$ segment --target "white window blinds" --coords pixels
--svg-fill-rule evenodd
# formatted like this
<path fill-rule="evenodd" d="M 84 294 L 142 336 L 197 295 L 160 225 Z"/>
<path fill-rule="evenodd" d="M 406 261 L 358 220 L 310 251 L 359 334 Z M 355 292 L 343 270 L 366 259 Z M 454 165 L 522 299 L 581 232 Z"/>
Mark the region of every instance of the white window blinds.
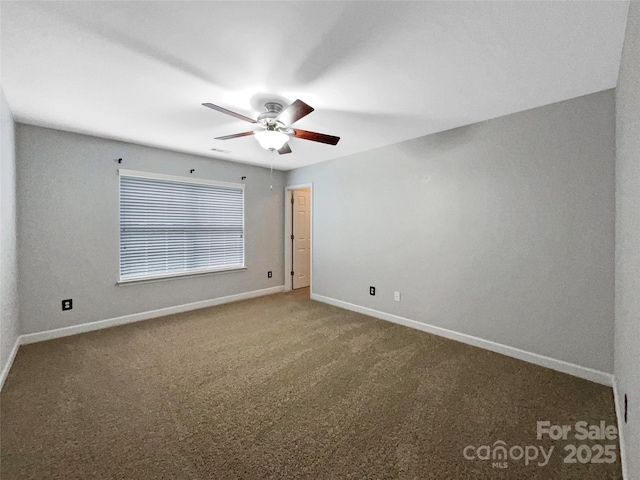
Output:
<path fill-rule="evenodd" d="M 157 278 L 240 268 L 244 268 L 244 185 L 151 174 L 120 170 L 120 282 Z"/>

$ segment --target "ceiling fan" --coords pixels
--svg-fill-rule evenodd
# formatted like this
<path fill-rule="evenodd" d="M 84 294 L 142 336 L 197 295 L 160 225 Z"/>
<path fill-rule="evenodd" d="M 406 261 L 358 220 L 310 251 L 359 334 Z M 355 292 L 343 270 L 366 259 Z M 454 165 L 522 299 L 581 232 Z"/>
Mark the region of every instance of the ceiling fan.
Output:
<path fill-rule="evenodd" d="M 276 151 L 280 154 L 293 153 L 288 144 L 290 137 L 298 138 L 332 145 L 336 145 L 340 139 L 339 137 L 293 128 L 292 124 L 314 111 L 314 109 L 302 101 L 298 99 L 285 108 L 280 102 L 265 102 L 265 111 L 259 115 L 256 120 L 211 103 L 203 103 L 204 106 L 220 112 L 257 125 L 258 129 L 235 134 L 216 137 L 215 140 L 227 140 L 252 135 L 256 138 L 262 147 L 268 150 Z"/>

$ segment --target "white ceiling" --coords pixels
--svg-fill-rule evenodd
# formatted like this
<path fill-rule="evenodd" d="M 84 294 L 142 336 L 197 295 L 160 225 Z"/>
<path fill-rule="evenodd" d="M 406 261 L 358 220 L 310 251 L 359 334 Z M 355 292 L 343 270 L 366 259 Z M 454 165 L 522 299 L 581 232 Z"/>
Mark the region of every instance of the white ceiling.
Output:
<path fill-rule="evenodd" d="M 627 1 L 437 2 L 322 1 L 118 2 L 1 2 L 1 84 L 17 121 L 229 160 L 268 166 L 286 170 L 610 88 L 616 85 L 628 7 Z M 342 137 L 337 147 L 294 138 L 289 142 L 294 153 L 280 156 L 261 149 L 252 136 L 220 142 L 213 137 L 251 130 L 252 125 L 201 106 L 207 101 L 255 118 L 261 110 L 261 101 L 272 96 L 302 100 L 317 109 L 294 126 Z M 213 153 L 212 148 L 228 150 L 228 154 Z"/>

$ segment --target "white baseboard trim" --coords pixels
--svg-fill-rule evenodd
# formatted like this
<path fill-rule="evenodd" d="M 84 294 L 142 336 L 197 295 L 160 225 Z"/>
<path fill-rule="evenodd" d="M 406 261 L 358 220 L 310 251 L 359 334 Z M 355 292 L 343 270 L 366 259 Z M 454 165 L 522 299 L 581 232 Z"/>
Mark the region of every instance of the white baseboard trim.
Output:
<path fill-rule="evenodd" d="M 212 299 L 175 306 L 108 319 L 34 333 L 22 335 L 20 338 L 20 344 L 27 344 L 59 338 L 68 336 L 102 329 L 136 322 L 173 314 L 219 305 L 282 292 L 285 290 L 284 285 L 280 286 Z"/>
<path fill-rule="evenodd" d="M 517 348 L 439 327 L 415 321 L 407 318 L 361 306 L 332 298 L 312 293 L 311 299 L 405 326 L 488 350 L 538 365 L 585 379 L 607 386 L 613 386 L 613 375 L 608 373 L 519 349 Z"/>
<path fill-rule="evenodd" d="M 622 468 L 622 472 L 623 480 L 629 479 L 627 468 L 626 455 L 626 450 L 623 433 L 624 419 L 623 411 L 621 411 L 623 403 L 620 398 L 616 381 L 614 376 L 613 383 L 614 402 L 618 428 L 618 437 L 620 449 L 620 460 Z"/>
<path fill-rule="evenodd" d="M 1 391 L 15 358 L 19 348 L 21 344 L 21 338 L 20 336 L 16 338 L 14 345 L 10 354 L 4 367 L 0 373 L 0 391 Z"/>

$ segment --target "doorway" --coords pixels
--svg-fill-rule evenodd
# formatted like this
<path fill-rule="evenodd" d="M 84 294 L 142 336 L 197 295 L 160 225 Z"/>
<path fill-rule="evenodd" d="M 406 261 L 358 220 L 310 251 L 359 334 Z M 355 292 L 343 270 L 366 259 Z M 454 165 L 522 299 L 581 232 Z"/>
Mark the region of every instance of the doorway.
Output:
<path fill-rule="evenodd" d="M 311 283 L 312 219 L 312 189 L 310 185 L 301 185 L 293 187 L 288 187 L 285 195 L 287 203 L 285 207 L 287 211 L 285 217 L 285 247 L 286 271 L 290 274 L 289 289 L 297 290 L 310 287 Z"/>

